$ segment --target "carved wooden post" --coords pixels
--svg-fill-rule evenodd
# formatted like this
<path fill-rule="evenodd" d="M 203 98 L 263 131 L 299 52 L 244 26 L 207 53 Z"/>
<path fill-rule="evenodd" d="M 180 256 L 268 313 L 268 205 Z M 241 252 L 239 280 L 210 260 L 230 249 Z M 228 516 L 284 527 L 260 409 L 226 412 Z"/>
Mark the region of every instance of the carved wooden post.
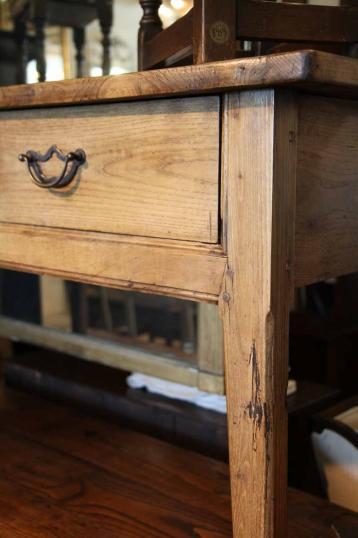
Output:
<path fill-rule="evenodd" d="M 162 3 L 162 0 L 139 0 L 143 10 L 143 15 L 140 22 L 140 26 L 138 36 L 138 70 L 143 70 L 146 68 L 145 55 L 145 49 L 146 43 L 163 30 L 162 22 L 159 16 L 159 9 Z"/>
<path fill-rule="evenodd" d="M 110 38 L 110 34 L 113 22 L 113 0 L 97 0 L 97 7 L 98 15 L 102 33 L 103 59 L 102 65 L 103 75 L 109 75 L 110 73 L 111 62 L 110 57 L 110 47 L 111 43 Z"/>
<path fill-rule="evenodd" d="M 83 78 L 83 51 L 85 40 L 85 32 L 84 28 L 77 27 L 73 29 L 73 37 L 76 50 L 76 73 L 78 78 Z"/>

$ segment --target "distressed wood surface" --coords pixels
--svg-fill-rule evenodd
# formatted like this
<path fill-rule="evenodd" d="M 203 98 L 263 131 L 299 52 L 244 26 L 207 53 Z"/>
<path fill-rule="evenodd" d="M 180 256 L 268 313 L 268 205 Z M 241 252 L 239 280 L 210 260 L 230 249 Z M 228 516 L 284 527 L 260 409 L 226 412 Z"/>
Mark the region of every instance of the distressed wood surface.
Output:
<path fill-rule="evenodd" d="M 228 90 L 261 87 L 271 87 L 277 85 L 295 85 L 322 93 L 332 92 L 338 95 L 349 92 L 353 96 L 358 97 L 358 63 L 356 59 L 310 50 L 217 62 L 200 65 L 156 70 L 109 77 L 88 78 L 65 81 L 4 87 L 0 87 L 0 109 L 28 108 L 43 106 L 88 103 L 183 95 L 224 92 Z"/>
<path fill-rule="evenodd" d="M 124 103 L 85 107 L 73 107 L 58 109 L 1 112 L 0 119 L 0 221 L 33 225 L 179 239 L 215 243 L 218 238 L 219 125 L 219 98 L 211 96 L 136 103 Z M 31 180 L 26 163 L 18 161 L 18 155 L 31 149 L 44 154 L 54 143 L 66 154 L 81 147 L 86 153 L 86 163 L 69 186 L 60 190 L 38 188 Z M 48 164 L 41 165 L 47 175 L 58 175 L 62 170 L 63 164 L 54 155 Z"/>
<path fill-rule="evenodd" d="M 0 223 L 0 267 L 61 277 L 65 279 L 107 286 L 213 302 L 217 301 L 221 286 L 226 260 L 220 247 L 195 244 L 182 242 L 148 239 L 137 237 L 36 227 Z"/>
<path fill-rule="evenodd" d="M 224 330 L 226 391 L 227 396 L 231 483 L 234 538 L 287 538 L 286 504 L 287 488 L 287 415 L 285 402 L 288 377 L 288 315 L 292 289 L 292 262 L 294 251 L 294 239 L 296 128 L 296 107 L 291 95 L 272 90 L 262 90 L 233 94 L 229 97 L 227 113 L 224 117 L 225 147 L 226 162 L 224 166 L 227 198 L 226 204 L 228 261 L 220 301 Z"/>
<path fill-rule="evenodd" d="M 299 101 L 299 125 L 297 179 L 296 253 L 295 262 L 295 282 L 298 286 L 310 284 L 324 279 L 358 271 L 358 221 L 357 217 L 358 193 L 358 102 L 310 96 L 300 96 Z"/>

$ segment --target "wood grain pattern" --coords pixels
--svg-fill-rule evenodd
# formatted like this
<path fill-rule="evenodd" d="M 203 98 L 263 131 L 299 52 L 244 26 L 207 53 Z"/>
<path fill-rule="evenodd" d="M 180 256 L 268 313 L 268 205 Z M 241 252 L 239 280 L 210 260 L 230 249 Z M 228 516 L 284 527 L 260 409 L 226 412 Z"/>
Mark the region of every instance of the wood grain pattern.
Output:
<path fill-rule="evenodd" d="M 96 106 L 0 113 L 0 130 L 7 135 L 0 137 L 0 221 L 33 225 L 179 239 L 216 243 L 218 236 L 219 99 L 208 97 Z M 56 190 L 40 189 L 31 182 L 26 165 L 18 160 L 17 155 L 33 149 L 44 154 L 54 143 L 65 153 L 81 148 L 86 152 L 87 161 L 75 180 L 66 189 Z M 43 167 L 48 174 L 59 174 L 63 166 L 55 156 Z"/>
<path fill-rule="evenodd" d="M 356 59 L 315 51 L 296 51 L 288 53 L 218 62 L 201 65 L 163 69 L 117 76 L 79 79 L 65 81 L 5 87 L 0 87 L 0 109 L 13 109 L 55 105 L 78 104 L 170 96 L 223 92 L 228 90 L 261 87 L 271 87 L 277 85 L 293 85 L 323 93 L 329 92 L 340 95 L 349 91 L 352 96 L 358 97 L 358 63 Z"/>
<path fill-rule="evenodd" d="M 181 242 L 144 239 L 139 237 L 89 232 L 85 232 L 6 224 L 0 224 L 0 266 L 24 271 L 57 276 L 70 280 L 93 283 L 109 287 L 114 287 L 215 302 L 220 291 L 226 260 L 220 248 Z"/>
<path fill-rule="evenodd" d="M 340 100 L 308 96 L 300 96 L 298 151 L 297 193 L 296 250 L 295 279 L 296 285 L 305 285 L 328 278 L 358 271 L 358 220 L 357 216 L 358 194 L 358 103 L 353 101 Z"/>
<path fill-rule="evenodd" d="M 296 129 L 296 109 L 291 94 L 270 90 L 262 90 L 232 94 L 224 121 L 226 156 L 227 161 L 225 165 L 227 198 L 227 240 L 228 262 L 220 302 L 224 328 L 226 391 L 227 395 L 231 482 L 234 538 L 285 538 L 287 534 L 286 506 L 287 484 L 287 414 L 285 405 L 288 371 L 288 317 L 292 285 L 292 262 L 294 251 L 294 237 Z"/>
<path fill-rule="evenodd" d="M 231 526 L 228 469 L 226 464 L 124 428 L 121 422 L 112 423 L 90 417 L 71 406 L 61 406 L 42 399 L 8 390 L 0 391 L 1 459 L 3 463 L 0 484 L 0 533 L 2 538 L 71 538 L 75 535 L 91 538 L 193 538 L 230 538 L 232 534 Z M 354 531 L 358 526 L 357 516 L 349 511 L 306 494 L 289 490 L 289 525 L 288 538 L 304 538 L 333 537 L 331 525 L 344 526 Z"/>

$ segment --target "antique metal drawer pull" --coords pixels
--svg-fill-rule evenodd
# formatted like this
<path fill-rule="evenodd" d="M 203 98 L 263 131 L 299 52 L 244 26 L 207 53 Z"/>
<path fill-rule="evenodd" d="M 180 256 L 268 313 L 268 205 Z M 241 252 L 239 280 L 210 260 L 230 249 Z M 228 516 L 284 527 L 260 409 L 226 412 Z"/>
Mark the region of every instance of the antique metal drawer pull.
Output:
<path fill-rule="evenodd" d="M 44 155 L 31 150 L 19 155 L 19 160 L 22 162 L 26 162 L 32 179 L 35 184 L 42 188 L 56 188 L 58 189 L 66 186 L 74 179 L 79 167 L 85 163 L 86 159 L 85 153 L 82 149 L 78 149 L 65 155 L 55 146 L 53 144 Z M 40 164 L 49 161 L 53 155 L 56 155 L 58 159 L 65 163 L 62 173 L 58 176 L 47 177 L 43 172 Z"/>

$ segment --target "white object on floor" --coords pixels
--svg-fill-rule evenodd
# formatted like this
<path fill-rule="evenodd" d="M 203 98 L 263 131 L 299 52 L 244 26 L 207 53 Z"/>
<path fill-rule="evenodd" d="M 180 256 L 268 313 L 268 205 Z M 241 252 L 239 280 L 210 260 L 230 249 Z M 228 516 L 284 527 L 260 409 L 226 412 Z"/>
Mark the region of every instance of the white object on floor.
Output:
<path fill-rule="evenodd" d="M 328 497 L 330 501 L 354 511 L 358 511 L 358 450 L 350 441 L 338 433 L 327 428 L 320 433 L 312 432 L 312 442 L 318 466 L 321 474 L 327 486 Z M 343 423 L 358 434 L 358 406 L 355 406 L 335 416 L 334 419 Z"/>
<path fill-rule="evenodd" d="M 314 432 L 311 434 L 314 451 L 321 475 L 327 485 L 327 489 L 328 497 L 330 501 L 353 511 L 358 511 L 358 450 L 346 439 L 332 430 L 325 429 L 320 433 Z"/>
<path fill-rule="evenodd" d="M 202 391 L 196 388 L 176 383 L 139 373 L 133 373 L 126 378 L 127 386 L 136 389 L 146 389 L 148 392 L 161 395 L 170 398 L 188 402 L 203 408 L 215 411 L 224 414 L 226 413 L 226 397 L 221 395 L 213 394 Z M 289 395 L 297 391 L 297 383 L 293 380 L 289 380 L 287 394 Z"/>

